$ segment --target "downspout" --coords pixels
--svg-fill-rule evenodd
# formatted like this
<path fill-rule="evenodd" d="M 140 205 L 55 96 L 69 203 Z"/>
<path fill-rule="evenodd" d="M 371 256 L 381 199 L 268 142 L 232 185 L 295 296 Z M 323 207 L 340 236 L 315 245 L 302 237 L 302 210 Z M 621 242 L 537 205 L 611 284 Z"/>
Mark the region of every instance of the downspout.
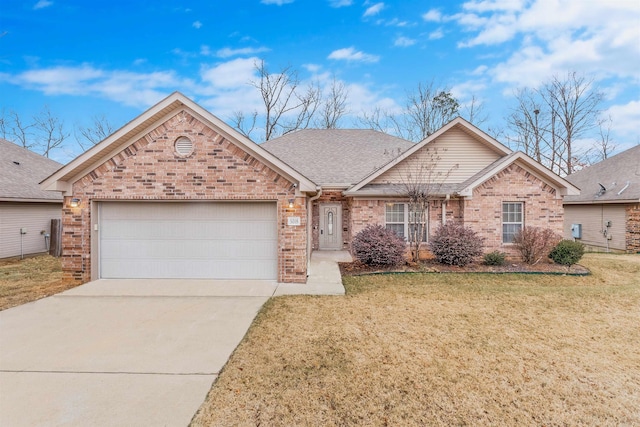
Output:
<path fill-rule="evenodd" d="M 322 194 L 322 189 L 320 186 L 316 186 L 316 195 L 308 199 L 307 200 L 307 277 L 309 274 L 310 262 L 312 246 L 312 208 L 313 202 L 319 198 Z"/>

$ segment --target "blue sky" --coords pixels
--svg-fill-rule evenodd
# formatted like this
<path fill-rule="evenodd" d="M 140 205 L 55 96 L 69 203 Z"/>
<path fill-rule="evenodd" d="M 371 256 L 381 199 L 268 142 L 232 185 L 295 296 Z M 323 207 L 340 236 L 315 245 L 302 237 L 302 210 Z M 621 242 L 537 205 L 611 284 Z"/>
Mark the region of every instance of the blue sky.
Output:
<path fill-rule="evenodd" d="M 605 94 L 602 114 L 613 118 L 612 136 L 620 151 L 640 142 L 640 0 L 471 0 L 466 2 L 440 1 L 265 0 L 125 2 L 121 1 L 39 0 L 25 1 L 2 0 L 0 11 L 0 110 L 13 110 L 26 117 L 36 114 L 46 105 L 65 122 L 67 128 L 90 125 L 92 116 L 103 115 L 118 128 L 175 90 L 179 90 L 227 122 L 234 111 L 249 112 L 260 106 L 257 91 L 246 83 L 255 78 L 253 63 L 262 58 L 273 73 L 285 66 L 296 68 L 302 81 L 328 83 L 333 75 L 349 89 L 349 110 L 353 117 L 378 105 L 392 110 L 402 105 L 404 94 L 422 82 L 434 81 L 449 88 L 463 104 L 473 96 L 483 101 L 489 118 L 481 127 L 503 128 L 516 88 L 535 86 L 554 75 L 575 71 L 591 77 Z M 70 139 L 65 148 L 51 156 L 64 163 L 79 153 L 79 147 Z M 342 127 L 354 127 L 347 117 Z"/>

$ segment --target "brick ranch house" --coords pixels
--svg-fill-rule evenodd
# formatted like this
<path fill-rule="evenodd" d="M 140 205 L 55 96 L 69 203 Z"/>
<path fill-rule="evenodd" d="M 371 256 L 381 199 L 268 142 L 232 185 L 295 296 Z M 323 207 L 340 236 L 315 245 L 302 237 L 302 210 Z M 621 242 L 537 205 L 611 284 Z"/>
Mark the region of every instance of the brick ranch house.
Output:
<path fill-rule="evenodd" d="M 486 239 L 486 251 L 497 249 L 512 253 L 509 242 L 515 231 L 524 225 L 549 228 L 562 233 L 564 195 L 580 194 L 577 188 L 520 152 L 514 152 L 459 117 L 418 144 L 370 130 L 303 130 L 257 145 L 180 93 L 174 93 L 44 180 L 41 188 L 63 193 L 63 267 L 65 279 L 83 282 L 100 278 L 186 278 L 261 279 L 305 283 L 311 250 L 348 249 L 353 236 L 369 224 L 380 223 L 406 236 L 408 221 L 407 200 L 398 190 L 404 176 L 417 168 L 428 154 L 438 151 L 437 167 L 446 172 L 437 197 L 429 206 L 427 226 L 430 231 L 443 221 L 458 220 L 475 229 Z"/>

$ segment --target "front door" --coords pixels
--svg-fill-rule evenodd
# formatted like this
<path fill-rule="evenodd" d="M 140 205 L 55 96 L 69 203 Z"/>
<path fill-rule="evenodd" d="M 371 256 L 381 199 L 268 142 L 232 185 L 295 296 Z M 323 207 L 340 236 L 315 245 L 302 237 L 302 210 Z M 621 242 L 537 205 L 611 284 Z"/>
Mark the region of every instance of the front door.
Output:
<path fill-rule="evenodd" d="M 322 250 L 342 250 L 342 212 L 340 204 L 321 204 L 319 208 L 320 212 L 319 249 Z"/>

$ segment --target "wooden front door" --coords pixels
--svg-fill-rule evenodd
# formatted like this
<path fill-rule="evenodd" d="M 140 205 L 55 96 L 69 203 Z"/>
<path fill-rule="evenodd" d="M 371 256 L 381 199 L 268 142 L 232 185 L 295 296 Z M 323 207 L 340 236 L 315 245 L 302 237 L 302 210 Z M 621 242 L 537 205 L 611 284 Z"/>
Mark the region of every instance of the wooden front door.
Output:
<path fill-rule="evenodd" d="M 342 250 L 342 210 L 340 204 L 322 204 L 319 206 L 320 212 L 319 249 L 322 250 Z"/>

